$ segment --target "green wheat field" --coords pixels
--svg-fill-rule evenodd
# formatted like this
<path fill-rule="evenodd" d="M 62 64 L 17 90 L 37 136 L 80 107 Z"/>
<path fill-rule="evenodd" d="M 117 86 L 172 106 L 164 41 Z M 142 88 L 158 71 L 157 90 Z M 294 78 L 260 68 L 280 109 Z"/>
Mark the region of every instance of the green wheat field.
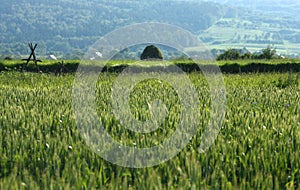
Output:
<path fill-rule="evenodd" d="M 13 69 L 0 72 L 0 189 L 182 189 L 300 189 L 300 74 L 296 72 L 275 72 L 259 73 L 255 72 L 247 73 L 223 74 L 226 89 L 227 103 L 226 113 L 218 136 L 215 141 L 205 153 L 199 153 L 198 148 L 203 130 L 209 119 L 210 96 L 208 86 L 201 72 L 191 72 L 187 74 L 199 95 L 199 109 L 201 113 L 198 130 L 189 143 L 181 152 L 171 159 L 157 166 L 139 169 L 125 168 L 111 163 L 101 158 L 89 148 L 78 130 L 76 125 L 74 111 L 72 107 L 72 92 L 75 73 L 67 73 L 59 74 L 39 72 L 22 72 Z M 151 114 L 148 108 L 148 102 L 154 99 L 163 99 L 169 114 L 156 131 L 145 135 L 137 134 L 125 129 L 110 112 L 110 90 L 119 73 L 109 72 L 100 76 L 98 82 L 97 101 L 99 117 L 106 121 L 105 129 L 115 140 L 129 146 L 144 147 L 160 144 L 169 137 L 176 128 L 180 111 L 180 101 L 174 89 L 166 83 L 156 80 L 147 80 L 140 83 L 133 89 L 130 95 L 130 111 L 135 118 L 144 121 L 150 118 Z M 177 74 L 169 74 L 175 78 Z"/>

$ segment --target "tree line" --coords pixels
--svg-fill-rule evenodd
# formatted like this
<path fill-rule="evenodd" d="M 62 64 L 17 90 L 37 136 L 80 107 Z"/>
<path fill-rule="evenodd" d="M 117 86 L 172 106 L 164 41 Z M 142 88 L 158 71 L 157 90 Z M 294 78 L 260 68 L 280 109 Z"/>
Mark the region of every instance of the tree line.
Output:
<path fill-rule="evenodd" d="M 229 60 L 248 59 L 266 59 L 271 60 L 269 59 L 275 58 L 276 53 L 276 49 L 273 47 L 269 45 L 268 46 L 257 53 L 252 53 L 249 51 L 247 51 L 243 53 L 239 50 L 231 48 L 227 49 L 224 53 L 219 54 L 216 59 L 219 60 Z"/>

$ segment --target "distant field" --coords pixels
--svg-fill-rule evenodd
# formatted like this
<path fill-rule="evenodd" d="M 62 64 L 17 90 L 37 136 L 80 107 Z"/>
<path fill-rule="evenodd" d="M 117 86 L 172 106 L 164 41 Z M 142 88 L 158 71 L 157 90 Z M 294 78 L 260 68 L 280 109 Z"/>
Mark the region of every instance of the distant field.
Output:
<path fill-rule="evenodd" d="M 279 25 L 267 23 L 260 21 L 255 22 L 247 20 L 247 18 L 231 18 L 229 19 L 223 18 L 206 30 L 200 33 L 199 37 L 203 39 L 206 46 L 211 49 L 245 48 L 244 47 L 253 52 L 260 50 L 264 48 L 268 45 L 275 45 L 277 52 L 286 55 L 299 55 L 300 51 L 299 44 L 286 39 L 287 38 L 292 39 L 293 34 L 295 37 L 300 31 L 299 29 L 287 28 L 286 30 L 290 33 L 288 37 L 282 34 L 283 27 Z"/>

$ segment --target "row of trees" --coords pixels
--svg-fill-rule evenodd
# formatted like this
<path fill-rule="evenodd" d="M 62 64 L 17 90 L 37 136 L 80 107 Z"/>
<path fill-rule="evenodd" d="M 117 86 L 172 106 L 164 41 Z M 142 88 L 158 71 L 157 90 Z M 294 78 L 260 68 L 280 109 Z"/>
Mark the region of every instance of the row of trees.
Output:
<path fill-rule="evenodd" d="M 247 59 L 271 59 L 275 57 L 276 53 L 276 49 L 273 47 L 270 46 L 270 45 L 266 48 L 261 50 L 260 53 L 256 54 L 252 54 L 252 53 L 248 51 L 244 53 L 240 53 L 240 51 L 231 48 L 227 50 L 223 53 L 217 56 L 217 60 L 230 60 Z"/>

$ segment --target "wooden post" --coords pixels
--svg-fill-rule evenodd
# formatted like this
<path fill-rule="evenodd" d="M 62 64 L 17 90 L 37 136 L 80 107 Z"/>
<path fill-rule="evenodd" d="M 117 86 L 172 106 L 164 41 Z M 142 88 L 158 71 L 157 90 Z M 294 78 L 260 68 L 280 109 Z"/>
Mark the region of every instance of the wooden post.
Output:
<path fill-rule="evenodd" d="M 35 50 L 37 46 L 37 44 L 34 45 L 34 47 L 32 43 L 28 43 L 30 50 L 31 48 L 31 53 L 29 57 L 27 58 L 29 59 L 23 59 L 21 60 L 26 60 L 26 62 L 24 66 L 23 64 L 23 71 L 25 66 L 27 69 L 27 67 L 30 61 L 33 61 L 38 71 L 39 71 L 39 68 L 37 62 L 43 62 L 40 60 L 36 59 Z M 33 60 L 32 58 L 33 56 Z"/>

